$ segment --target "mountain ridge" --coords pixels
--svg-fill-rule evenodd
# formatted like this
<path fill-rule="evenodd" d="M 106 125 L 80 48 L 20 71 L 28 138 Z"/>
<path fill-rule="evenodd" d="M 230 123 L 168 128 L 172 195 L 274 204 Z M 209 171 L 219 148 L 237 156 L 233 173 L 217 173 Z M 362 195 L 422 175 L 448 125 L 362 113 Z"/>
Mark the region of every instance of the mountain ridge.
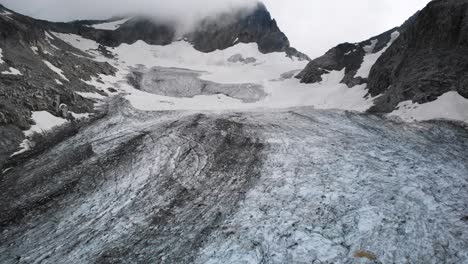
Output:
<path fill-rule="evenodd" d="M 466 16 L 468 9 L 468 0 L 439 0 L 432 1 L 423 9 L 412 16 L 401 26 L 359 43 L 354 44 L 346 43 L 340 44 L 328 51 L 325 55 L 311 61 L 307 67 L 300 73 L 296 77 L 305 83 L 316 83 L 321 81 L 321 76 L 329 72 L 345 69 L 345 77 L 340 81 L 351 87 L 359 85 L 367 85 L 368 97 L 377 97 L 369 111 L 375 113 L 389 113 L 399 109 L 399 104 L 405 101 L 411 101 L 416 104 L 423 104 L 433 102 L 446 93 L 452 91 L 456 92 L 461 96 L 468 99 L 468 68 L 467 61 L 468 41 L 462 39 L 468 34 L 468 20 Z M 358 75 L 358 70 L 362 67 L 366 53 L 364 47 L 369 46 L 372 41 L 377 41 L 376 48 L 366 54 L 376 57 L 364 77 Z M 393 42 L 389 41 L 392 32 L 398 32 L 399 36 Z M 381 52 L 383 46 L 387 46 L 384 52 Z"/>

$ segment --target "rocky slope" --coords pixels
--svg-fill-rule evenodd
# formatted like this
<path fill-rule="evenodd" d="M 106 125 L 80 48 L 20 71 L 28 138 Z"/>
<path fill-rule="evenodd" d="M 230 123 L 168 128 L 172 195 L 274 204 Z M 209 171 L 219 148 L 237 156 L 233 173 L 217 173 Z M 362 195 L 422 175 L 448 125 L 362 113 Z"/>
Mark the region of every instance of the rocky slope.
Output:
<path fill-rule="evenodd" d="M 0 137 L 0 167 L 5 159 L 17 146 L 18 139 L 23 137 L 20 129 L 28 129 L 33 123 L 30 119 L 32 111 L 47 111 L 55 115 L 65 118 L 71 118 L 69 114 L 60 110 L 59 105 L 66 104 L 69 110 L 76 113 L 93 112 L 93 101 L 82 97 L 75 92 L 98 92 L 95 87 L 86 84 L 82 80 L 90 80 L 92 76 L 96 76 L 100 74 L 112 74 L 116 71 L 109 64 L 97 62 L 90 59 L 88 55 L 49 34 L 46 28 L 33 19 L 19 14 L 0 6 L 0 134 L 5 136 Z"/>
<path fill-rule="evenodd" d="M 313 83 L 321 81 L 321 75 L 329 71 L 345 69 L 346 75 L 341 81 L 351 87 L 361 84 L 367 84 L 368 94 L 373 97 L 379 96 L 370 112 L 392 112 L 400 102 L 409 100 L 421 104 L 433 101 L 443 94 L 449 91 L 456 91 L 462 96 L 468 99 L 468 37 L 468 0 L 438 0 L 432 2 L 425 8 L 416 14 L 403 25 L 363 42 L 354 44 L 347 43 L 341 44 L 327 52 L 325 55 L 310 62 L 306 69 L 297 76 L 302 82 Z M 392 42 L 392 33 L 395 37 Z"/>

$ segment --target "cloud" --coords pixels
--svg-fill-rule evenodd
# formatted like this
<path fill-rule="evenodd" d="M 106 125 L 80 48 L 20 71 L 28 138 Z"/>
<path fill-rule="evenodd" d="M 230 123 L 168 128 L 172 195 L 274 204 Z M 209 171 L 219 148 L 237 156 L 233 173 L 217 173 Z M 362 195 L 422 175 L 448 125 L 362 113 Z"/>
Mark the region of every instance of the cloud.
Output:
<path fill-rule="evenodd" d="M 292 0 L 288 1 L 280 0 L 264 0 L 274 18 L 278 21 L 278 25 L 283 29 L 290 40 L 292 45 L 312 57 L 316 57 L 322 55 L 329 49 L 343 42 L 359 42 L 384 32 L 392 28 L 400 25 L 407 19 L 419 10 L 425 7 L 431 0 L 355 0 L 351 1 L 347 0 Z"/>
<path fill-rule="evenodd" d="M 244 7 L 252 7 L 256 5 L 257 0 L 130 0 L 33 0 L 2 0 L 0 3 L 16 11 L 30 15 L 34 17 L 55 21 L 68 21 L 78 19 L 104 19 L 114 16 L 137 13 L 151 16 L 157 18 L 184 21 L 192 21 L 201 17 L 207 16 L 215 13 L 226 12 L 232 9 Z"/>
<path fill-rule="evenodd" d="M 356 42 L 364 40 L 399 25 L 418 10 L 424 7 L 430 0 L 303 0 L 263 0 L 282 30 L 285 32 L 293 46 L 313 57 L 319 56 L 335 45 L 344 42 Z M 179 27 L 186 30 L 202 17 L 227 12 L 233 9 L 254 7 L 258 0 L 0 0 L 2 4 L 16 11 L 33 17 L 56 21 L 68 21 L 78 19 L 103 19 L 118 15 L 133 13 L 142 13 L 158 19 L 176 21 Z"/>

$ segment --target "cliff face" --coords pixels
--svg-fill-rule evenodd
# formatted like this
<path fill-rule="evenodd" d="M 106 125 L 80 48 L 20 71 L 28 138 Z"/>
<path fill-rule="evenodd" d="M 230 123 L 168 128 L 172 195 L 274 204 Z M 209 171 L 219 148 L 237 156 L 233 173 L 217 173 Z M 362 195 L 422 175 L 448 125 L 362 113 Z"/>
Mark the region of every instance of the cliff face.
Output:
<path fill-rule="evenodd" d="M 92 110 L 93 102 L 76 95 L 75 91 L 87 92 L 96 91 L 94 87 L 85 84 L 82 80 L 90 80 L 92 76 L 96 76 L 102 73 L 112 74 L 114 70 L 108 63 L 101 63 L 88 59 L 88 55 L 83 53 L 57 38 L 48 32 L 48 28 L 34 19 L 17 14 L 12 11 L 0 6 L 0 47 L 1 51 L 0 72 L 0 126 L 12 124 L 23 129 L 30 127 L 29 121 L 30 111 L 48 111 L 54 113 L 59 113 L 58 107 L 61 103 L 65 103 L 75 112 L 88 112 Z M 59 67 L 61 74 L 57 73 Z"/>
<path fill-rule="evenodd" d="M 383 94 L 383 96 L 376 101 L 376 105 L 370 110 L 380 112 L 387 112 L 392 110 L 400 101 L 409 100 L 420 103 L 426 103 L 434 100 L 439 96 L 449 91 L 456 91 L 464 97 L 468 99 L 468 0 L 440 0 L 431 2 L 426 8 L 419 13 L 417 17 L 407 28 L 395 42 L 382 56 L 373 67 L 369 77 L 369 92 L 372 96 Z"/>
<path fill-rule="evenodd" d="M 461 95 L 468 99 L 468 0 L 441 0 L 431 2 L 426 8 L 416 14 L 400 27 L 391 30 L 363 42 L 354 44 L 347 43 L 339 45 L 329 51 L 323 56 L 311 61 L 309 65 L 297 76 L 302 82 L 312 83 L 321 81 L 321 75 L 333 70 L 345 70 L 345 78 L 341 81 L 351 87 L 360 84 L 367 84 L 369 96 L 379 96 L 370 112 L 392 112 L 399 102 L 410 100 L 419 103 L 425 103 L 433 101 L 443 94 L 449 91 L 456 91 Z M 366 55 L 374 56 L 374 61 L 366 61 Z M 362 71 L 364 67 L 370 67 L 364 75 Z"/>
<path fill-rule="evenodd" d="M 314 83 L 322 81 L 322 75 L 332 71 L 338 71 L 345 70 L 345 76 L 342 81 L 350 87 L 368 82 L 366 76 L 358 76 L 357 73 L 364 61 L 365 56 L 367 55 L 380 53 L 388 46 L 392 39 L 392 34 L 401 29 L 399 28 L 395 28 L 382 34 L 365 41 L 358 43 L 343 43 L 329 50 L 326 54 L 311 61 L 307 66 L 297 77 L 304 83 Z"/>

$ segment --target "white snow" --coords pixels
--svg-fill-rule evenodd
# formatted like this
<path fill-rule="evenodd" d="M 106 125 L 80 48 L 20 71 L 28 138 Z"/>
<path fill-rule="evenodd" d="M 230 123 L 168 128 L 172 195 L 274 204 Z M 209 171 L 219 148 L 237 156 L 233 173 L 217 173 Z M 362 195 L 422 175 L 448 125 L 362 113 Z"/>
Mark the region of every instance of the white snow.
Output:
<path fill-rule="evenodd" d="M 56 79 L 55 78 L 55 82 L 60 85 L 62 85 L 64 84 L 60 81 Z"/>
<path fill-rule="evenodd" d="M 58 126 L 66 124 L 68 120 L 61 118 L 57 117 L 53 115 L 46 111 L 36 111 L 32 113 L 32 119 L 35 123 L 35 125 L 32 125 L 30 129 L 23 132 L 27 138 L 20 144 L 20 150 L 12 154 L 11 157 L 27 151 L 31 149 L 31 143 L 29 139 L 34 133 L 43 133 L 49 131 Z"/>
<path fill-rule="evenodd" d="M 2 54 L 3 51 L 0 47 L 0 64 L 3 64 L 4 63 L 3 58 L 3 52 Z"/>
<path fill-rule="evenodd" d="M 103 84 L 95 79 L 85 82 L 101 89 L 108 87 L 113 87 L 128 93 L 127 97 L 134 107 L 143 110 L 175 110 L 179 109 L 194 110 L 252 109 L 257 108 L 284 108 L 302 105 L 312 105 L 318 108 L 338 108 L 352 110 L 363 111 L 372 106 L 373 98 L 363 98 L 366 94 L 365 86 L 357 86 L 351 89 L 340 82 L 343 77 L 344 72 L 332 72 L 323 76 L 324 81 L 319 84 L 305 85 L 294 78 L 286 80 L 277 81 L 281 74 L 293 70 L 305 68 L 307 62 L 287 58 L 284 53 L 263 54 L 259 52 L 257 44 L 239 44 L 225 50 L 219 50 L 209 53 L 203 53 L 195 50 L 191 44 L 185 41 L 179 41 L 167 46 L 153 46 L 140 40 L 132 45 L 124 44 L 112 50 L 118 56 L 118 61 L 109 61 L 120 70 L 116 77 L 103 75 L 99 76 Z M 126 83 L 125 77 L 128 72 L 128 66 L 144 65 L 147 69 L 155 66 L 183 68 L 206 72 L 200 77 L 205 80 L 221 83 L 252 83 L 262 85 L 268 94 L 267 98 L 257 103 L 245 103 L 239 100 L 222 95 L 202 95 L 191 98 L 176 98 L 151 94 L 134 89 Z M 98 48 L 96 43 L 74 35 L 54 34 L 74 46 L 84 51 Z M 254 64 L 237 64 L 229 63 L 227 59 L 236 54 L 240 54 L 244 57 L 255 57 L 258 62 Z"/>
<path fill-rule="evenodd" d="M 47 31 L 45 31 L 46 40 L 52 48 L 57 49 L 55 50 L 59 50 L 59 48 L 57 46 L 53 45 L 51 41 L 55 39 L 53 35 L 54 34 L 52 34 Z M 51 54 L 47 52 L 47 51 L 44 53 L 49 54 Z"/>
<path fill-rule="evenodd" d="M 118 29 L 121 25 L 127 22 L 130 18 L 120 20 L 111 22 L 98 24 L 93 25 L 89 26 L 92 27 L 96 29 L 107 30 L 114 30 Z"/>
<path fill-rule="evenodd" d="M 360 68 L 356 74 L 355 77 L 357 77 L 368 78 L 372 67 L 377 61 L 380 57 L 393 43 L 399 36 L 401 34 L 397 31 L 396 31 L 391 34 L 391 39 L 387 45 L 387 46 L 378 52 L 374 53 L 373 52 L 377 43 L 378 43 L 378 40 L 372 40 L 371 42 L 372 44 L 368 46 L 363 47 L 367 54 L 364 56 L 363 63 L 362 63 Z"/>
<path fill-rule="evenodd" d="M 72 116 L 76 119 L 84 119 L 89 118 L 91 114 L 89 113 L 78 113 L 70 112 Z"/>
<path fill-rule="evenodd" d="M 389 116 L 396 116 L 407 122 L 431 120 L 435 119 L 458 120 L 456 121 L 468 122 L 468 99 L 461 96 L 458 92 L 450 91 L 441 96 L 435 101 L 423 104 L 414 103 L 411 101 L 406 101 L 402 102 L 398 105 L 398 109 L 389 114 Z"/>
<path fill-rule="evenodd" d="M 97 56 L 96 60 L 102 61 L 100 60 L 108 60 L 104 57 L 99 57 L 100 54 L 97 51 L 99 44 L 94 41 L 87 39 L 84 38 L 78 35 L 70 34 L 66 34 L 54 32 L 50 33 L 67 43 L 81 50 L 90 54 L 90 55 Z"/>
<path fill-rule="evenodd" d="M 100 100 L 105 98 L 105 97 L 97 93 L 81 92 L 74 92 L 77 94 L 85 98 L 92 99 L 100 99 Z"/>
<path fill-rule="evenodd" d="M 29 136 L 34 133 L 42 133 L 50 130 L 58 126 L 64 125 L 67 121 L 66 119 L 60 118 L 53 115 L 46 111 L 35 111 L 37 112 L 32 112 L 32 119 L 33 119 L 35 123 L 25 134 Z"/>
<path fill-rule="evenodd" d="M 1 74 L 6 75 L 22 75 L 22 73 L 18 70 L 12 67 L 9 67 L 9 71 L 5 71 L 1 72 Z"/>
<path fill-rule="evenodd" d="M 148 111 L 163 110 L 213 110 L 211 111 L 286 108 L 298 106 L 312 106 L 319 109 L 340 109 L 354 111 L 365 111 L 371 107 L 376 98 L 368 97 L 365 84 L 349 88 L 340 82 L 344 76 L 344 71 L 334 71 L 324 74 L 322 83 L 308 84 L 303 84 L 295 78 L 283 80 L 279 78 L 281 74 L 306 67 L 307 61 L 293 60 L 286 57 L 284 53 L 263 54 L 259 52 L 257 44 L 247 44 L 241 43 L 227 49 L 204 53 L 195 50 L 191 44 L 184 40 L 178 41 L 166 46 L 150 45 L 140 40 L 133 44 L 124 44 L 110 50 L 115 54 L 116 59 L 107 59 L 96 51 L 98 47 L 97 43 L 72 34 L 52 33 L 57 37 L 82 50 L 94 56 L 96 60 L 109 62 L 119 70 L 115 76 L 101 75 L 85 82 L 101 90 L 112 87 L 125 94 L 127 98 L 135 108 Z M 223 84 L 250 83 L 262 85 L 268 95 L 260 101 L 253 103 L 245 103 L 240 100 L 223 95 L 201 95 L 190 98 L 178 98 L 153 94 L 134 89 L 126 82 L 126 77 L 129 72 L 129 67 L 143 66 L 148 69 L 152 67 L 182 68 L 204 72 L 199 78 Z M 391 39 L 385 48 L 376 53 L 372 53 L 379 42 L 372 40 L 371 45 L 364 47 L 367 53 L 363 63 L 356 76 L 367 77 L 371 68 L 388 47 L 399 37 L 399 31 L 391 33 Z M 255 57 L 258 61 L 254 64 L 236 64 L 228 62 L 229 57 L 239 53 L 244 57 Z M 441 118 L 447 118 L 453 114 L 452 119 L 462 120 L 466 119 L 461 111 L 462 107 L 452 105 Z M 96 99 L 104 99 L 101 95 L 93 93 L 77 93 L 85 97 Z M 404 116 L 418 115 L 413 118 L 419 121 L 422 115 L 414 111 L 405 111 Z M 432 114 L 426 118 L 437 117 Z"/>
<path fill-rule="evenodd" d="M 62 79 L 68 81 L 69 83 L 69 79 L 64 75 L 62 70 L 58 68 L 48 61 L 44 60 L 42 61 L 53 71 L 59 75 Z"/>
<path fill-rule="evenodd" d="M 31 46 L 31 50 L 37 55 L 39 50 L 37 46 Z"/>

